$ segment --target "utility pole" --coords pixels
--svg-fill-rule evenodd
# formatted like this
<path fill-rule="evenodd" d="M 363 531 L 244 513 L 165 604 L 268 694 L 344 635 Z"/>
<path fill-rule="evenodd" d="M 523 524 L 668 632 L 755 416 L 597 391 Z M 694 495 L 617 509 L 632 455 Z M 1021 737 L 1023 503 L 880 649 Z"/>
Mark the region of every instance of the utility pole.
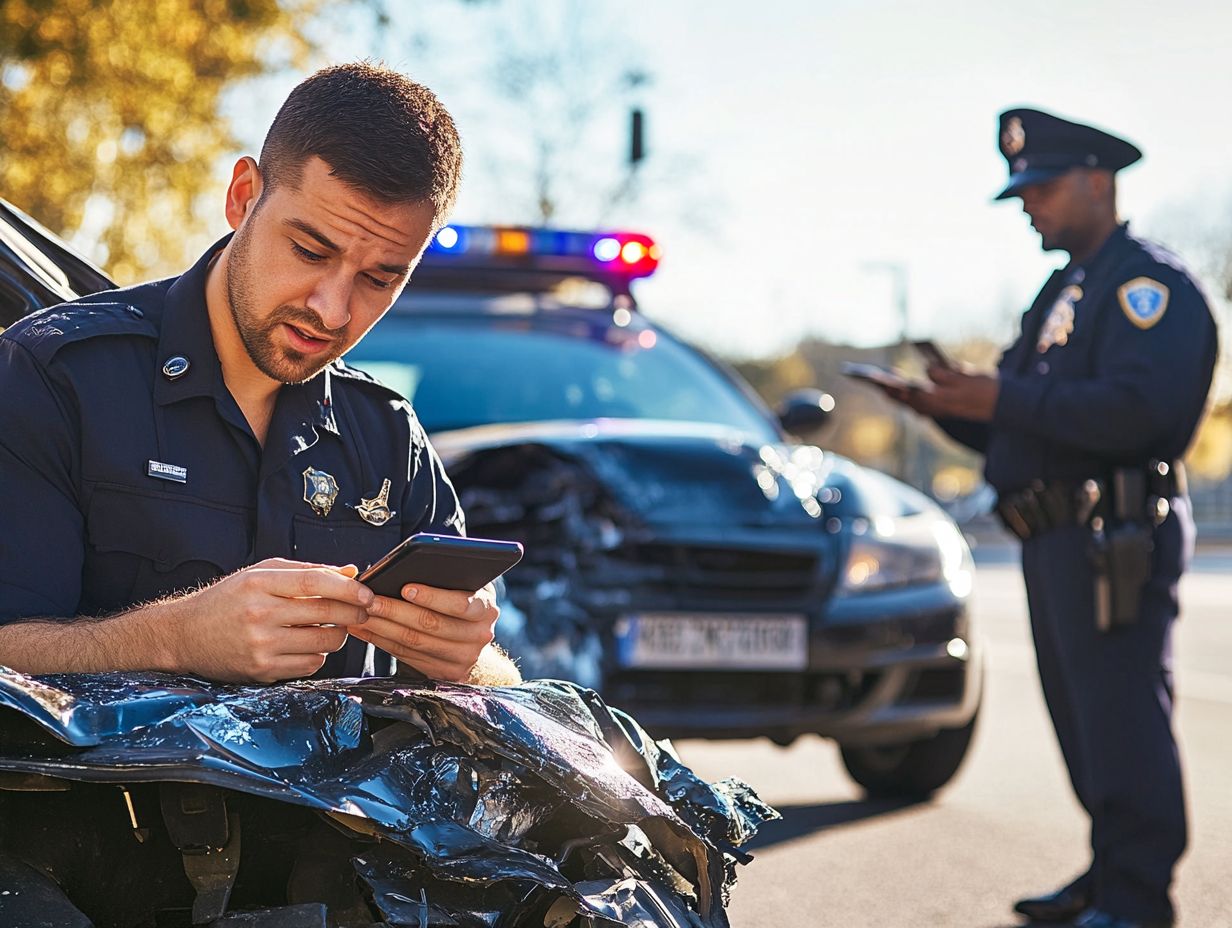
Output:
<path fill-rule="evenodd" d="M 645 158 L 644 129 L 644 114 L 642 109 L 636 107 L 631 110 L 629 164 L 631 170 L 636 169 Z"/>

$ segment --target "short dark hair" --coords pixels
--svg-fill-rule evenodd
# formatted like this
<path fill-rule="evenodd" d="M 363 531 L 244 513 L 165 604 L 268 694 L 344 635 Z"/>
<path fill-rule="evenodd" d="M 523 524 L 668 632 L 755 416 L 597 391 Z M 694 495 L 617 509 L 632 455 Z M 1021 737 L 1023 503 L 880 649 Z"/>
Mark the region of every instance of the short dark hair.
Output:
<path fill-rule="evenodd" d="M 258 163 L 267 190 L 284 183 L 298 188 L 306 161 L 316 155 L 328 164 L 334 177 L 383 202 L 433 202 L 439 226 L 455 203 L 461 173 L 462 147 L 453 119 L 432 91 L 397 72 L 369 62 L 356 62 L 321 69 L 296 86 L 282 105 L 267 134 Z"/>

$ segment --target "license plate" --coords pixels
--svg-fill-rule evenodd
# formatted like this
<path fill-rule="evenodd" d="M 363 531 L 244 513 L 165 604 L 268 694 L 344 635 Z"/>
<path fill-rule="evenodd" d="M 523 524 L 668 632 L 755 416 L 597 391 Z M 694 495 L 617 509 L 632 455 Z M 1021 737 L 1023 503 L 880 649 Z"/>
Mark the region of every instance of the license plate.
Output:
<path fill-rule="evenodd" d="M 653 613 L 626 617 L 617 627 L 618 656 L 621 666 L 635 668 L 720 669 L 773 669 L 798 670 L 807 668 L 807 618 L 800 615 Z"/>

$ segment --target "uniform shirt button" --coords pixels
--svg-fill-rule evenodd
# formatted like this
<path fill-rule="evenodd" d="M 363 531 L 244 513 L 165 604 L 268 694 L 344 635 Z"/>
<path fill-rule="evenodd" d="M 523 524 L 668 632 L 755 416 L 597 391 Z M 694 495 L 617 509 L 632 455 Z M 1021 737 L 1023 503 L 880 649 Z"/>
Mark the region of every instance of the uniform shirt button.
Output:
<path fill-rule="evenodd" d="M 168 359 L 163 366 L 162 371 L 165 376 L 170 380 L 174 380 L 184 375 L 190 367 L 190 362 L 186 357 L 177 355 Z"/>
<path fill-rule="evenodd" d="M 1049 374 L 1050 366 L 1047 361 L 1041 361 L 1036 365 L 1036 369 L 1039 374 L 1044 375 Z"/>

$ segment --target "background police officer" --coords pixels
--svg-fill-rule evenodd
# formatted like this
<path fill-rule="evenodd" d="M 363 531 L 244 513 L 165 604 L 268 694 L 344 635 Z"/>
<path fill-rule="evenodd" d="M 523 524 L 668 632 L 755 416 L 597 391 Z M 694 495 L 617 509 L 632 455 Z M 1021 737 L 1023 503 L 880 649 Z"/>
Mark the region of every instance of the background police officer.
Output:
<path fill-rule="evenodd" d="M 1064 250 L 1071 260 L 1051 276 L 1022 320 L 1021 335 L 1005 352 L 993 376 L 935 366 L 928 370 L 934 389 L 891 394 L 936 421 L 954 438 L 985 455 L 985 478 L 999 492 L 998 512 L 1009 529 L 1023 539 L 1023 566 L 1042 687 L 1075 792 L 1091 820 L 1092 863 L 1074 882 L 1051 894 L 1019 901 L 1014 909 L 1028 918 L 1098 928 L 1171 925 L 1175 916 L 1168 893 L 1174 866 L 1186 843 L 1186 826 L 1179 757 L 1171 730 L 1170 626 L 1178 613 L 1177 584 L 1192 549 L 1193 525 L 1180 462 L 1204 409 L 1217 352 L 1215 325 L 1202 292 L 1173 254 L 1131 235 L 1117 215 L 1114 173 L 1142 157 L 1135 146 L 1108 133 L 1029 108 L 1002 113 L 998 138 L 1011 175 L 999 198 L 1020 197 L 1045 250 Z"/>

